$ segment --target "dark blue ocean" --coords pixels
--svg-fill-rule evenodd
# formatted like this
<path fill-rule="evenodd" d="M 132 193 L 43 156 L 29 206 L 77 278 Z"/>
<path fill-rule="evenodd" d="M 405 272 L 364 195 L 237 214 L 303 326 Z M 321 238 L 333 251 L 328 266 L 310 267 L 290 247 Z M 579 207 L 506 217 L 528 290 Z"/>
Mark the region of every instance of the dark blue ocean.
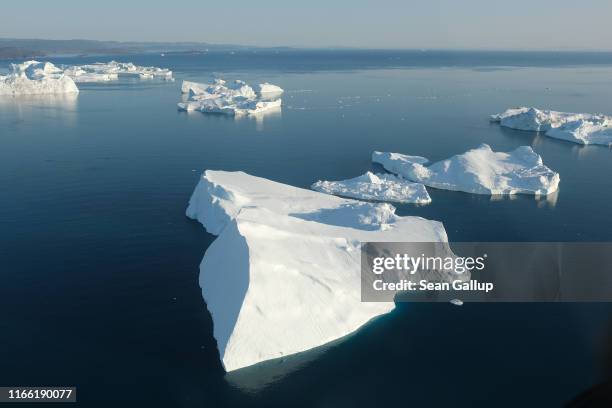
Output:
<path fill-rule="evenodd" d="M 331 407 L 388 406 L 554 407 L 562 405 L 601 380 L 611 367 L 612 304 L 400 304 L 393 313 L 376 319 L 354 335 L 331 346 L 270 367 L 256 367 L 225 376 L 212 335 L 212 323 L 198 285 L 199 264 L 213 237 L 183 213 L 202 169 L 238 170 L 305 188 L 318 179 L 333 180 L 354 177 L 371 169 L 371 150 L 395 151 L 440 160 L 486 142 L 499 151 L 530 144 L 561 177 L 560 192 L 540 201 L 526 195 L 496 201 L 484 196 L 429 189 L 433 203 L 427 206 L 399 205 L 398 213 L 442 220 L 452 241 L 612 241 L 612 150 L 605 147 L 585 147 L 525 132 L 503 129 L 487 120 L 489 115 L 520 104 L 564 111 L 612 113 L 612 54 L 562 53 L 325 50 L 321 51 L 278 50 L 180 54 L 48 58 L 55 63 L 80 64 L 113 59 L 170 68 L 175 72 L 176 82 L 125 80 L 109 84 L 81 84 L 78 97 L 0 98 L 0 386 L 76 385 L 80 406 L 218 407 L 233 406 Z M 256 119 L 178 112 L 181 80 L 207 81 L 213 77 L 274 82 L 285 89 L 282 112 Z"/>

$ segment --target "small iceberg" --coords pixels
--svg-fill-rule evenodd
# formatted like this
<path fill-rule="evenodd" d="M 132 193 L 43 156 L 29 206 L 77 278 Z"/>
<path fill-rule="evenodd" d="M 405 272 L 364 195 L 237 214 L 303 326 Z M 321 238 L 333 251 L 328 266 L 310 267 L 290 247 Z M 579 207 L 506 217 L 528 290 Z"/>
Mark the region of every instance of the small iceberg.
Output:
<path fill-rule="evenodd" d="M 495 152 L 485 143 L 476 148 L 442 161 L 426 166 L 428 161 L 425 157 L 403 155 L 398 153 L 374 152 L 372 156 L 373 162 L 381 164 L 385 169 L 408 179 L 435 188 L 479 194 L 499 195 L 506 194 L 523 194 L 546 195 L 557 190 L 560 179 L 559 174 L 553 171 L 544 165 L 541 156 L 536 153 L 528 146 L 522 146 L 510 152 Z"/>
<path fill-rule="evenodd" d="M 381 201 L 403 203 L 409 203 L 426 204 L 432 201 L 424 185 L 420 183 L 415 183 L 390 174 L 375 174 L 368 171 L 366 174 L 351 179 L 339 181 L 318 181 L 311 186 L 313 190 L 328 194 L 365 200 Z"/>
<path fill-rule="evenodd" d="M 73 80 L 64 74 L 62 69 L 49 62 L 40 62 L 32 60 L 19 64 L 12 64 L 8 75 L 4 76 L 0 76 L 0 95 L 30 95 L 55 94 L 78 93 L 79 89 Z"/>
<path fill-rule="evenodd" d="M 260 84 L 254 88 L 242 81 L 238 80 L 228 83 L 220 78 L 210 83 L 206 84 L 184 81 L 181 87 L 181 92 L 188 95 L 188 101 L 178 103 L 178 109 L 186 111 L 199 111 L 205 113 L 220 113 L 237 116 L 244 115 L 252 115 L 268 111 L 277 110 L 281 107 L 281 100 L 280 96 L 283 92 L 282 88 L 268 83 Z"/>
<path fill-rule="evenodd" d="M 213 322 L 213 331 L 224 367 L 229 371 L 308 350 L 330 342 L 353 332 L 373 318 L 394 309 L 394 302 L 361 302 L 360 247 L 362 242 L 447 242 L 446 231 L 441 223 L 417 217 L 398 217 L 390 204 L 361 202 L 294 187 L 243 173 L 206 170 L 192 194 L 186 215 L 201 222 L 209 232 L 218 236 L 206 251 L 200 266 L 200 286 Z"/>
<path fill-rule="evenodd" d="M 502 113 L 491 116 L 491 120 L 498 123 L 502 126 L 519 130 L 544 132 L 546 136 L 585 145 L 594 144 L 612 146 L 612 117 L 607 115 L 579 113 L 571 113 L 543 110 L 531 107 L 511 108 Z"/>

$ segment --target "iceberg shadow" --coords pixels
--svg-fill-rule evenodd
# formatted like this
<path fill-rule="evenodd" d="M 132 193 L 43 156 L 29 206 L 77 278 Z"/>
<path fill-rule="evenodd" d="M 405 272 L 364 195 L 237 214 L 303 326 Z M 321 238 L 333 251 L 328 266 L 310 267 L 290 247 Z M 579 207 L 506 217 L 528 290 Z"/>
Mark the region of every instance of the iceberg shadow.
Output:
<path fill-rule="evenodd" d="M 222 233 L 216 238 L 207 250 L 200 266 L 200 275 L 199 282 L 206 305 L 214 320 L 214 337 L 217 342 L 217 347 L 222 361 L 230 338 L 236 325 L 249 285 L 249 250 L 245 239 L 240 235 L 236 222 L 232 221 L 225 229 L 234 229 L 233 233 Z M 226 248 L 232 248 L 232 253 L 227 253 Z M 219 271 L 226 271 L 220 275 Z M 233 276 L 226 276 L 230 272 Z"/>
<path fill-rule="evenodd" d="M 391 311 L 388 315 L 375 316 L 355 331 L 329 342 L 308 350 L 278 358 L 263 361 L 256 364 L 225 373 L 225 380 L 229 386 L 237 388 L 244 392 L 254 394 L 262 392 L 295 376 L 299 377 L 306 373 L 306 377 L 310 377 L 309 372 L 318 370 L 320 364 L 326 364 L 325 357 L 329 351 L 336 349 L 347 351 L 352 347 L 349 343 L 352 339 L 358 339 L 362 337 L 368 337 L 377 332 L 377 326 L 389 324 L 395 313 Z"/>
<path fill-rule="evenodd" d="M 379 204 L 379 207 L 373 207 L 364 203 L 356 204 L 344 204 L 334 208 L 323 208 L 315 211 L 304 213 L 293 213 L 288 215 L 307 221 L 312 221 L 328 225 L 376 231 L 380 228 L 380 223 L 374 222 L 370 222 L 378 216 L 382 216 L 382 222 L 384 222 L 386 214 L 384 212 L 385 210 L 389 211 L 393 207 L 388 204 Z"/>

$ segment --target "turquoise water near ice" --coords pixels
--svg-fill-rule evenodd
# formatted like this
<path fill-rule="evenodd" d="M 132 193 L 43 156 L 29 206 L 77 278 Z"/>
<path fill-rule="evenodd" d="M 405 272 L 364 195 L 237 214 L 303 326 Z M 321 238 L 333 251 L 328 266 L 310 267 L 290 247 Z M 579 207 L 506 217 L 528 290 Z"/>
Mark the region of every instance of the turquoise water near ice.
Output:
<path fill-rule="evenodd" d="M 282 51 L 278 52 L 144 55 L 50 59 L 58 63 L 83 63 L 113 59 L 174 69 L 176 82 L 124 80 L 110 84 L 82 84 L 78 97 L 0 98 L 0 357 L 3 362 L 0 383 L 8 385 L 77 385 L 81 405 L 146 404 L 150 406 L 371 406 L 375 404 L 482 406 L 558 406 L 601 379 L 612 314 L 609 304 L 467 304 L 460 308 L 444 304 L 404 304 L 340 343 L 275 370 L 253 368 L 238 376 L 224 376 L 212 336 L 212 324 L 198 286 L 198 265 L 214 237 L 183 214 L 202 169 L 239 170 L 304 188 L 316 180 L 351 178 L 371 169 L 371 150 L 389 150 L 440 160 L 485 142 L 500 151 L 530 144 L 561 177 L 559 194 L 539 200 L 526 196 L 497 200 L 484 196 L 429 189 L 433 203 L 427 206 L 399 205 L 398 213 L 442 220 L 452 241 L 611 241 L 612 219 L 608 206 L 612 198 L 612 150 L 604 147 L 584 147 L 531 133 L 504 129 L 488 121 L 488 115 L 519 104 L 560 110 L 612 114 L 612 54 L 358 51 Z M 177 112 L 181 79 L 204 81 L 214 77 L 272 82 L 286 89 L 281 113 L 255 119 Z"/>

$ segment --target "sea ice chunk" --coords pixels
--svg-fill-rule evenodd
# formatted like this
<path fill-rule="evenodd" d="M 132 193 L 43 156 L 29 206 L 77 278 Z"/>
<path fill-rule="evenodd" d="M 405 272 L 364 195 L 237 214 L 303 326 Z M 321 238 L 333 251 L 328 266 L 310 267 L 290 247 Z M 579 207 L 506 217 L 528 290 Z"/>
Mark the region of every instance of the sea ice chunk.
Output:
<path fill-rule="evenodd" d="M 499 122 L 501 126 L 519 130 L 536 131 L 542 131 L 547 136 L 586 145 L 593 144 L 612 146 L 612 117 L 599 114 L 573 113 L 560 112 L 533 108 L 522 107 L 509 109 L 504 112 L 491 116 L 492 121 Z"/>
<path fill-rule="evenodd" d="M 485 143 L 476 148 L 426 167 L 427 159 L 417 156 L 408 156 L 395 153 L 374 152 L 372 158 L 373 162 L 380 163 L 386 169 L 411 180 L 436 188 L 479 194 L 524 194 L 547 195 L 557 190 L 560 178 L 558 174 L 544 165 L 541 157 L 528 146 L 522 146 L 510 152 L 495 152 Z"/>
<path fill-rule="evenodd" d="M 318 181 L 311 186 L 312 189 L 321 192 L 346 197 L 368 200 L 382 201 L 404 203 L 411 203 L 426 204 L 432 201 L 424 185 L 420 183 L 415 183 L 390 174 L 376 174 L 368 172 L 363 175 L 351 179 L 339 181 Z"/>
<path fill-rule="evenodd" d="M 229 83 L 221 79 L 217 79 L 211 83 L 203 84 L 188 81 L 184 81 L 181 87 L 181 92 L 188 95 L 188 101 L 178 103 L 178 109 L 186 111 L 199 111 L 205 113 L 222 113 L 232 115 L 251 115 L 273 110 L 279 110 L 282 101 L 279 97 L 283 90 L 275 85 L 267 84 L 260 84 L 257 88 L 257 92 L 250 86 L 243 81 L 237 80 Z"/>
<path fill-rule="evenodd" d="M 394 302 L 361 302 L 360 279 L 360 243 L 371 241 L 400 242 L 447 242 L 446 233 L 441 223 L 417 217 L 398 217 L 390 204 L 354 201 L 290 186 L 242 173 L 209 170 L 204 173 L 190 200 L 187 215 L 202 222 L 208 231 L 219 236 L 207 250 L 200 266 L 200 286 L 214 325 L 214 334 L 224 367 L 230 371 L 268 360 L 311 349 L 351 333 L 371 319 L 394 309 Z"/>
<path fill-rule="evenodd" d="M 64 75 L 62 70 L 49 62 L 27 61 L 20 64 L 11 64 L 11 70 L 8 75 L 0 77 L 0 95 L 24 95 L 47 94 L 70 93 L 79 93 L 78 87 L 72 79 Z"/>

